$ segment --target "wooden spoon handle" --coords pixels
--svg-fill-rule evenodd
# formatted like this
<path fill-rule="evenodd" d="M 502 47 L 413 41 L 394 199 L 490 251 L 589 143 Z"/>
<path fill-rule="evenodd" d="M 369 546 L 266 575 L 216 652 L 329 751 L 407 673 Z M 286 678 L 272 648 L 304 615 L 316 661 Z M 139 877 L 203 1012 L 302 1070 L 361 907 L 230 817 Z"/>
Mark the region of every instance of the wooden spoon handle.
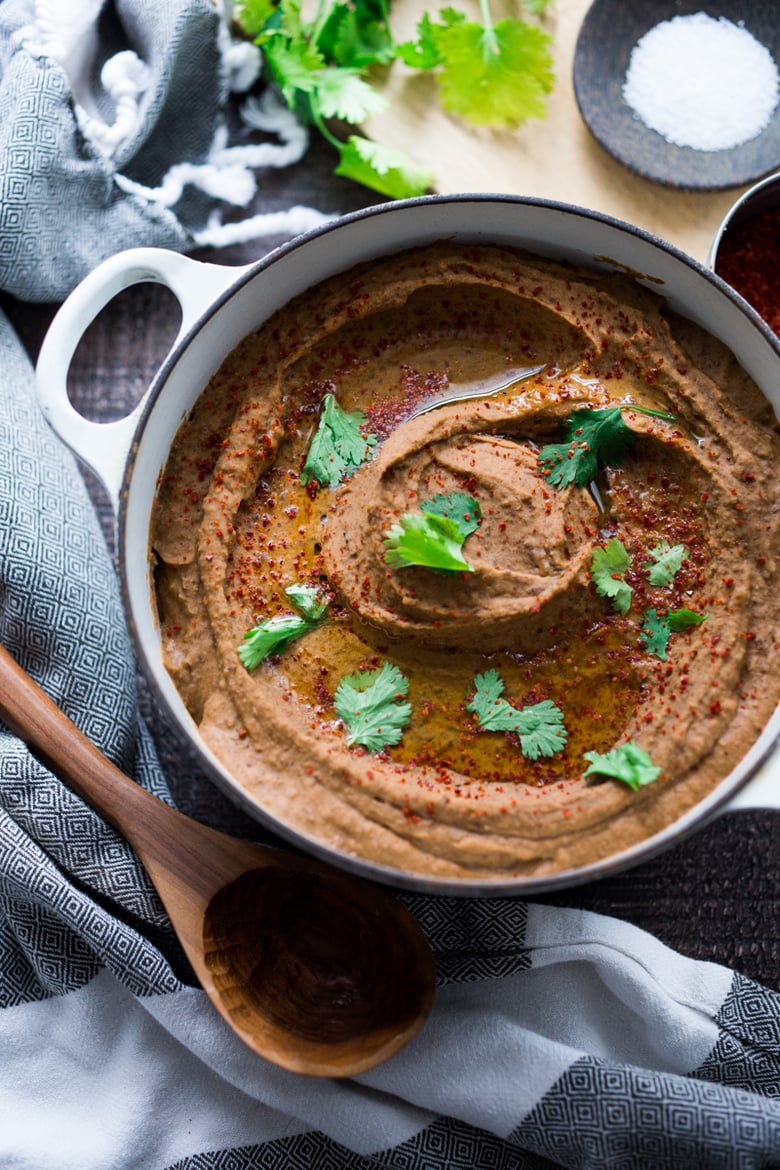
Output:
<path fill-rule="evenodd" d="M 4 647 L 0 645 L 0 715 L 8 727 L 28 745 L 35 756 L 97 810 L 119 831 L 127 835 L 127 821 L 142 818 L 150 803 L 159 804 L 157 800 L 127 777 L 81 732 L 40 687 L 16 662 Z"/>

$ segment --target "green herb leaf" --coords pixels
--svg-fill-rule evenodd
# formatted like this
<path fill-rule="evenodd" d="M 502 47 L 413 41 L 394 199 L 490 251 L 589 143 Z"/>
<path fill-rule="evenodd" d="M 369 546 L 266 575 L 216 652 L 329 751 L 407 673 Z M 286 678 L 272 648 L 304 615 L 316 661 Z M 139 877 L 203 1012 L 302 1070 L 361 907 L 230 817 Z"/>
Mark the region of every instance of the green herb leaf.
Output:
<path fill-rule="evenodd" d="M 373 433 L 365 437 L 359 428 L 366 422 L 362 411 L 346 412 L 340 407 L 332 394 L 327 394 L 324 399 L 321 417 L 300 476 L 300 483 L 318 482 L 321 486 L 335 486 L 364 462 L 377 441 Z"/>
<path fill-rule="evenodd" d="M 383 559 L 394 568 L 417 566 L 449 571 L 472 572 L 473 568 L 460 553 L 464 537 L 457 523 L 448 517 L 422 512 L 402 514 L 399 525 L 394 525 L 383 534 L 387 550 Z"/>
<path fill-rule="evenodd" d="M 628 410 L 672 421 L 676 417 L 668 412 L 627 404 L 605 409 L 583 409 L 572 412 L 564 424 L 565 442 L 545 445 L 540 449 L 538 457 L 543 472 L 552 486 L 563 487 L 573 483 L 584 487 L 594 479 L 600 467 L 619 464 L 635 437 L 635 432 L 623 421 L 622 412 Z"/>
<path fill-rule="evenodd" d="M 293 584 L 285 589 L 286 593 L 299 613 L 281 614 L 265 620 L 244 635 L 244 640 L 237 650 L 240 660 L 247 670 L 251 672 L 266 658 L 272 654 L 281 652 L 286 646 L 322 623 L 329 605 L 329 600 L 317 587 Z"/>
<path fill-rule="evenodd" d="M 508 18 L 491 25 L 486 5 L 482 6 L 487 21 L 483 24 L 462 20 L 453 20 L 434 28 L 435 45 L 442 59 L 439 84 L 442 106 L 449 112 L 460 116 L 475 125 L 509 127 L 531 118 L 543 118 L 546 112 L 546 98 L 553 88 L 555 79 L 551 51 L 552 38 L 542 30 L 517 19 Z"/>
<path fill-rule="evenodd" d="M 706 620 L 706 615 L 700 615 L 686 608 L 681 608 L 661 615 L 654 609 L 648 609 L 645 613 L 639 639 L 645 642 L 649 652 L 655 654 L 661 661 L 666 661 L 668 644 L 671 634 L 699 624 Z"/>
<path fill-rule="evenodd" d="M 285 592 L 299 612 L 310 622 L 319 622 L 325 614 L 329 605 L 329 598 L 316 586 L 301 584 L 292 584 L 286 588 Z"/>
<path fill-rule="evenodd" d="M 527 758 L 535 760 L 542 756 L 549 757 L 564 749 L 568 734 L 563 724 L 564 717 L 562 712 L 550 699 L 520 708 L 515 707 L 502 697 L 505 687 L 497 671 L 492 669 L 474 678 L 475 694 L 467 706 L 467 710 L 477 715 L 480 728 L 489 731 L 513 732 L 518 735 L 522 754 Z"/>
<path fill-rule="evenodd" d="M 467 706 L 467 710 L 477 715 L 480 727 L 485 730 L 495 730 L 500 731 L 515 730 L 515 722 L 519 712 L 502 697 L 506 686 L 495 668 L 482 673 L 474 678 L 475 695 Z"/>
<path fill-rule="evenodd" d="M 358 182 L 390 198 L 400 199 L 424 194 L 432 185 L 432 175 L 416 165 L 402 152 L 381 145 L 365 137 L 351 135 L 345 143 L 334 143 L 341 159 L 334 173 Z"/>
<path fill-rule="evenodd" d="M 701 624 L 706 620 L 708 614 L 698 614 L 687 608 L 681 608 L 669 612 L 668 618 L 671 632 L 678 632 L 690 627 Z"/>
<path fill-rule="evenodd" d="M 418 40 L 404 42 L 398 46 L 398 56 L 407 66 L 423 71 L 431 69 L 442 63 L 443 58 L 437 46 L 435 27 L 430 17 L 429 13 L 425 12 L 418 23 L 417 30 Z"/>
<path fill-rule="evenodd" d="M 361 78 L 359 70 L 330 66 L 322 69 L 318 77 L 317 92 L 319 111 L 322 117 L 339 119 L 356 124 L 386 108 L 386 99 Z"/>
<path fill-rule="evenodd" d="M 671 633 L 670 621 L 668 615 L 659 615 L 655 609 L 648 609 L 645 613 L 639 637 L 645 644 L 649 652 L 655 655 L 664 662 L 667 656 L 667 648 Z"/>
<path fill-rule="evenodd" d="M 633 590 L 625 580 L 625 575 L 631 565 L 631 559 L 621 541 L 617 537 L 609 540 L 605 546 L 595 548 L 592 559 L 591 574 L 599 595 L 611 598 L 614 609 L 621 614 L 626 614 L 630 608 Z"/>
<path fill-rule="evenodd" d="M 294 613 L 275 616 L 262 622 L 244 635 L 246 641 L 238 647 L 238 655 L 246 669 L 251 672 L 269 655 L 280 652 L 291 642 L 310 630 L 311 624 L 303 617 Z"/>
<path fill-rule="evenodd" d="M 274 77 L 288 106 L 297 112 L 301 112 L 299 95 L 313 95 L 318 88 L 319 74 L 325 63 L 320 53 L 303 38 L 285 38 L 280 33 L 269 38 L 263 46 L 264 55 Z"/>
<path fill-rule="evenodd" d="M 482 515 L 480 505 L 474 497 L 466 493 L 457 491 L 450 493 L 439 493 L 429 499 L 420 502 L 421 509 L 427 514 L 441 516 L 451 520 L 456 524 L 464 540 L 478 528 Z"/>
<path fill-rule="evenodd" d="M 647 562 L 645 567 L 649 569 L 649 583 L 654 586 L 665 586 L 671 584 L 682 563 L 688 556 L 688 552 L 682 544 L 671 545 L 666 541 L 662 541 L 653 549 L 649 550 L 649 555 L 655 563 Z"/>
<path fill-rule="evenodd" d="M 603 410 L 577 410 L 567 419 L 564 430 L 565 439 L 563 443 L 545 445 L 540 449 L 538 457 L 545 475 L 553 486 L 563 487 L 573 483 L 579 486 L 585 486 L 594 479 L 600 466 L 619 462 L 634 439 L 634 432 L 625 424 L 619 407 Z"/>
<path fill-rule="evenodd" d="M 337 689 L 334 700 L 336 713 L 347 727 L 347 745 L 362 745 L 372 752 L 382 751 L 385 747 L 397 745 L 411 719 L 411 703 L 399 701 L 408 693 L 409 682 L 395 665 L 385 661 L 380 668 L 367 672 L 357 672 L 343 679 Z"/>
<path fill-rule="evenodd" d="M 420 503 L 421 513 L 406 513 L 400 517 L 400 523 L 383 534 L 387 548 L 384 560 L 396 568 L 414 565 L 448 571 L 473 571 L 473 567 L 462 557 L 461 548 L 466 537 L 476 530 L 481 520 L 481 509 L 476 499 L 467 493 L 457 491 L 450 493 L 440 493 Z"/>
<path fill-rule="evenodd" d="M 655 780 L 660 773 L 660 768 L 654 765 L 648 753 L 631 741 L 629 741 L 603 754 L 592 751 L 584 753 L 584 757 L 590 764 L 584 775 L 599 775 L 617 779 L 622 781 L 635 791 Z"/>
<path fill-rule="evenodd" d="M 359 0 L 353 5 L 343 2 L 334 2 L 328 10 L 316 36 L 317 46 L 327 59 L 345 67 L 364 69 L 371 66 L 389 63 L 395 55 L 395 48 L 382 4 L 376 5 Z"/>
<path fill-rule="evenodd" d="M 245 34 L 251 38 L 256 38 L 262 34 L 268 21 L 274 14 L 276 7 L 274 0 L 238 0 L 235 6 L 234 14 Z"/>

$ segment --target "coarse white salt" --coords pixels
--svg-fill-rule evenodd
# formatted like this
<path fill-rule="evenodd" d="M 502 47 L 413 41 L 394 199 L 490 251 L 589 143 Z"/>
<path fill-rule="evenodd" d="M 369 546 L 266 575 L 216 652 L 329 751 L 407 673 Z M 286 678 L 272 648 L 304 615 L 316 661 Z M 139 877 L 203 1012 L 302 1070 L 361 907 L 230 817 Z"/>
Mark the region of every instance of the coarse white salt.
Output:
<path fill-rule="evenodd" d="M 743 25 L 702 13 L 674 17 L 651 28 L 633 47 L 623 87 L 624 100 L 649 128 L 656 131 L 672 144 L 704 151 L 727 150 L 753 139 L 767 127 L 780 99 L 779 71 L 771 54 Z"/>

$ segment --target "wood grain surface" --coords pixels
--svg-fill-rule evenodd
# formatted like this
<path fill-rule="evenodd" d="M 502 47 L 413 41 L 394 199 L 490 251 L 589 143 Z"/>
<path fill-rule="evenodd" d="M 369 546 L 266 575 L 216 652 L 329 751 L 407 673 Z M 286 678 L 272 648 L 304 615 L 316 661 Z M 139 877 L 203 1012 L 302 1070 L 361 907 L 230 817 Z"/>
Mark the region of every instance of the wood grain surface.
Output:
<path fill-rule="evenodd" d="M 745 811 L 722 816 L 657 857 L 621 874 L 539 899 L 616 916 L 642 927 L 686 955 L 722 963 L 780 990 L 780 813 Z M 79 409 L 91 418 L 107 420 L 123 414 L 146 387 L 176 331 L 178 308 L 170 293 L 152 285 L 136 287 L 115 299 L 102 313 L 82 341 L 70 372 L 71 394 Z M 253 210 L 276 210 L 300 203 L 331 212 L 346 212 L 377 201 L 365 190 L 332 176 L 333 156 L 325 145 L 315 141 L 300 165 L 264 178 Z M 217 827 L 249 836 L 256 830 L 188 761 L 142 688 L 142 707 L 152 727 L 179 806 L 192 815 L 204 817 Z M 56 306 L 22 304 L 0 296 L 0 306 L 10 318 L 33 359 Z M 281 240 L 264 239 L 245 246 L 198 254 L 202 259 L 239 264 L 258 258 Z M 113 540 L 111 517 L 99 486 L 87 478 L 110 546 Z"/>

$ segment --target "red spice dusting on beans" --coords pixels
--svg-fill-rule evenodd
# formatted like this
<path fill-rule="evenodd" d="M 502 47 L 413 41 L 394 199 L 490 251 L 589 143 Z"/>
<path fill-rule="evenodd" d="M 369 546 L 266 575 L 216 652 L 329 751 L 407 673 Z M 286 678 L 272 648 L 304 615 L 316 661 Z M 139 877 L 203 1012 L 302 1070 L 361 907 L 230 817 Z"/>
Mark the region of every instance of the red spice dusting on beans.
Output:
<path fill-rule="evenodd" d="M 750 303 L 776 333 L 780 334 L 780 298 L 777 281 L 777 265 L 780 254 L 780 207 L 760 213 L 741 224 L 727 228 L 719 245 L 715 271 Z"/>

